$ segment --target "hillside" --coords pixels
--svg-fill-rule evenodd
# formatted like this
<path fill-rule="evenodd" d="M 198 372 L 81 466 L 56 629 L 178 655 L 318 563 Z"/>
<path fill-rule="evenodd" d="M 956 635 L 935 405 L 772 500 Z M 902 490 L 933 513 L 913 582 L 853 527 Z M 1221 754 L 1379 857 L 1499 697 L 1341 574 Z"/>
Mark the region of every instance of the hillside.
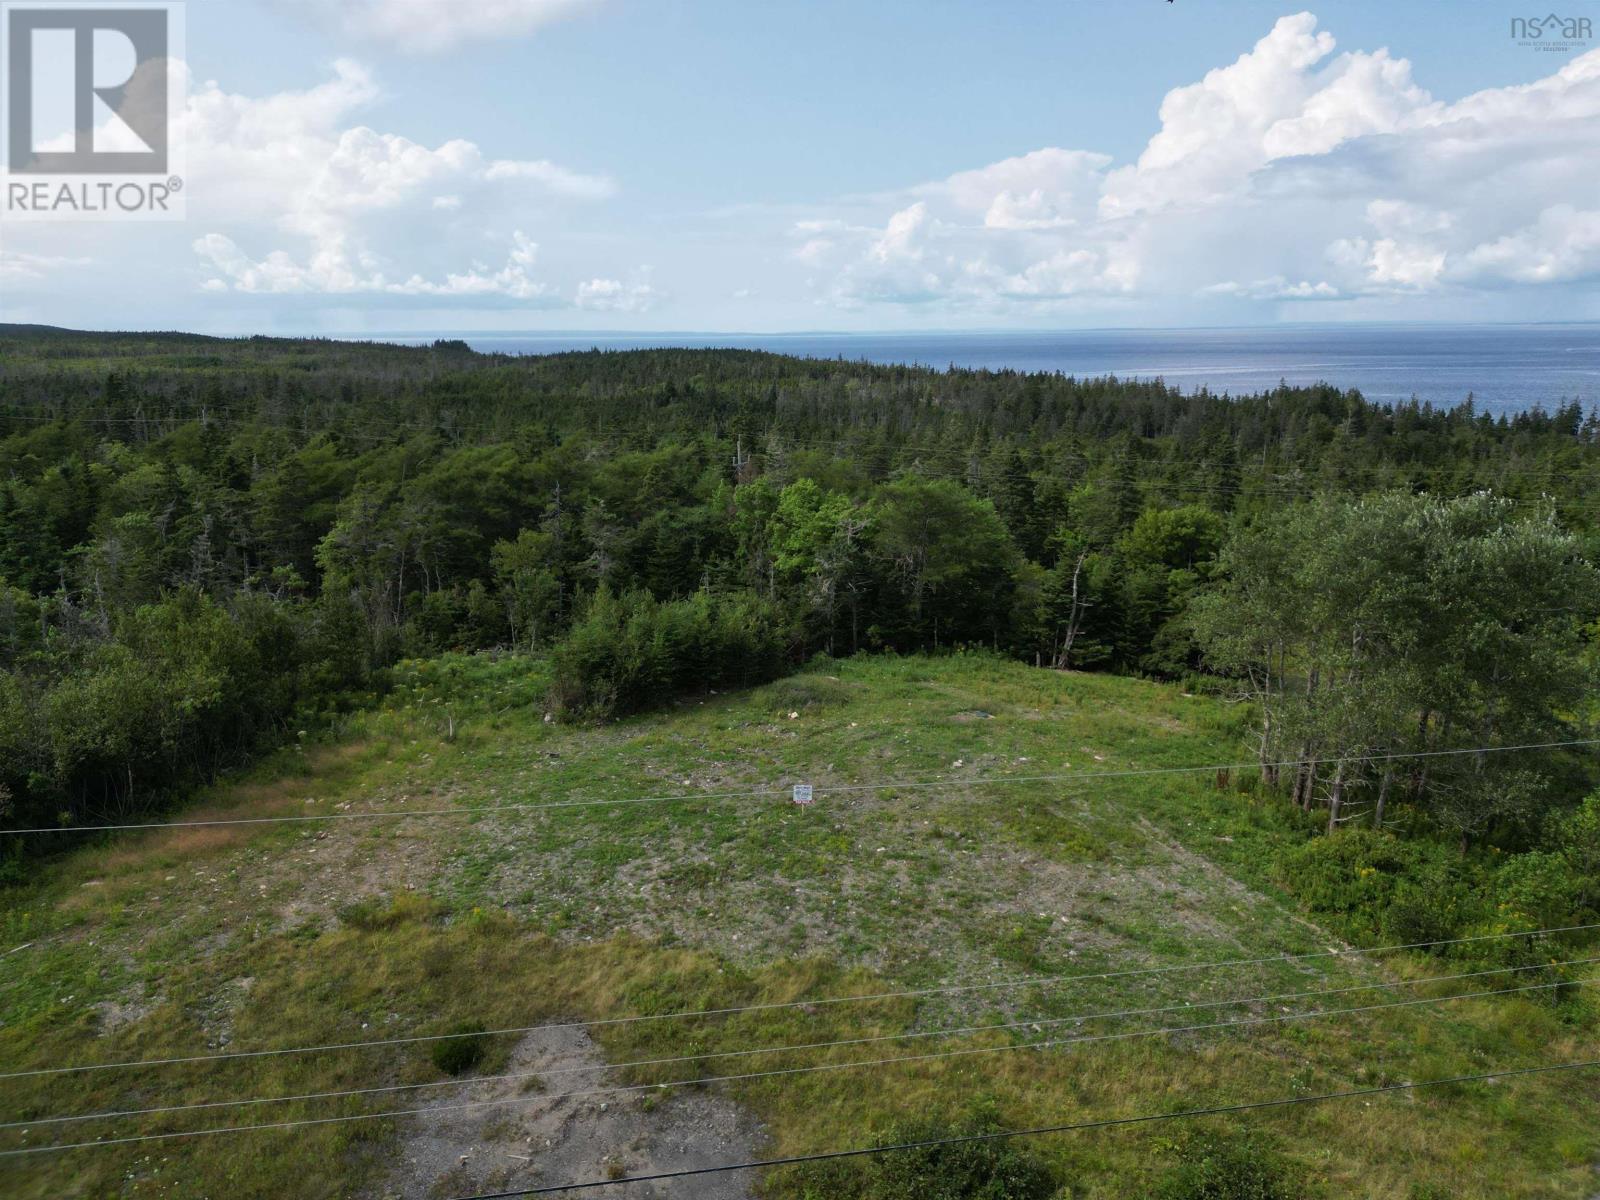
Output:
<path fill-rule="evenodd" d="M 1272 681 L 1273 695 L 1307 692 L 1349 646 L 1361 646 L 1364 697 L 1348 711 L 1382 722 L 1308 713 L 1337 732 L 1279 720 L 1278 759 L 1329 739 L 1351 749 L 1349 799 L 1370 804 L 1383 775 L 1359 748 L 1465 749 L 1468 745 L 1559 740 L 1585 691 L 1584 632 L 1600 615 L 1593 518 L 1600 493 L 1600 417 L 1575 404 L 1491 418 L 1470 406 L 1380 405 L 1327 385 L 1232 398 L 1140 380 L 882 366 L 744 351 L 674 350 L 519 356 L 477 354 L 455 342 L 418 347 L 303 339 L 1 329 L 0 334 L 0 830 L 153 813 L 327 715 L 367 704 L 398 658 L 513 648 L 566 663 L 556 703 L 588 712 L 653 707 L 686 685 L 728 687 L 767 681 L 817 655 L 985 646 L 1023 662 L 1177 679 L 1258 672 L 1264 648 L 1228 620 L 1277 545 L 1297 543 L 1279 612 L 1255 611 L 1245 624 L 1295 653 L 1265 656 L 1305 677 Z M 1515 853 L 1538 842 L 1537 814 L 1572 805 L 1588 787 L 1536 762 L 1541 782 L 1495 781 L 1537 802 L 1511 804 L 1457 778 L 1395 797 L 1448 834 Z M 643 673 L 601 659 L 626 626 L 703 655 L 656 654 Z M 0 878 L 28 873 L 28 845 L 0 836 Z M 1471 644 L 1511 628 L 1495 662 Z M 1383 578 L 1381 590 L 1350 568 L 1358 561 Z M 1421 699 L 1455 692 L 1446 711 Z"/>
<path fill-rule="evenodd" d="M 0 1158 L 0 1191 L 9 1196 L 447 1196 L 863 1145 L 923 1117 L 954 1125 L 977 1115 L 1011 1128 L 1269 1099 L 1596 1056 L 1581 1001 L 1527 993 L 1273 1023 L 1272 1016 L 1517 987 L 1530 977 L 1499 973 L 1418 988 L 1402 981 L 1478 971 L 1479 962 L 1410 954 L 1149 972 L 1338 946 L 1299 912 L 1272 864 L 1311 834 L 1246 771 L 1116 776 L 1107 772 L 1240 761 L 1250 715 L 1243 709 L 1137 679 L 1042 671 L 986 655 L 838 659 L 748 693 L 693 695 L 663 712 L 594 726 L 546 719 L 542 661 L 484 654 L 404 662 L 387 700 L 285 750 L 175 815 L 178 820 L 329 816 L 325 822 L 203 826 L 114 835 L 44 866 L 37 881 L 7 891 L 0 975 L 1 1151 L 104 1139 L 113 1145 Z M 1215 1128 L 1255 1128 L 1334 1197 L 1585 1197 L 1594 1191 L 1596 1081 L 1583 1073 L 1472 1084 L 1255 1113 Z M 1065 1196 L 1137 1196 L 1170 1166 L 1184 1122 L 1029 1139 Z M 686 1181 L 659 1195 L 800 1197 L 849 1194 L 851 1163 Z M 79 1065 L 396 1039 L 546 1024 L 566 1025 L 487 1038 L 33 1076 L 15 1073 Z M 386 1093 L 46 1125 L 41 1117 L 375 1088 Z M 572 1026 L 568 1023 L 958 986 L 961 990 L 859 1003 L 772 1007 L 727 1016 Z M 856 1061 L 877 1065 L 660 1089 L 596 1090 Z M 1027 1049 L 1020 1044 L 1260 1018 L 1242 1027 Z M 268 1131 L 163 1139 L 169 1131 L 360 1117 Z M 819 789 L 810 809 L 759 794 L 799 782 Z M 741 1057 L 730 1051 L 867 1038 L 868 1043 Z M 1044 985 L 970 988 L 1008 980 L 1142 972 Z M 1274 1001 L 1174 1011 L 1186 1004 L 1252 996 Z M 603 1076 L 597 1065 L 689 1056 Z M 449 1070 L 514 1078 L 454 1087 Z M 1126 1009 L 1169 1010 L 1120 1019 L 1064 1020 Z M 935 1031 L 990 1024 L 1017 1027 L 946 1037 Z M 1550 944 L 1540 952 L 1579 959 L 1582 947 Z"/>

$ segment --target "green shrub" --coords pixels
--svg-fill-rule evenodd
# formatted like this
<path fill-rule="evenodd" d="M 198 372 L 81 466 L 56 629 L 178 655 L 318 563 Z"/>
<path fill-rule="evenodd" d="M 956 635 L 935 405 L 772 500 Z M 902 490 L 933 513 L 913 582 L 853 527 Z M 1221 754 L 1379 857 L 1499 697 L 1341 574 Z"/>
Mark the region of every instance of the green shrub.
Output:
<path fill-rule="evenodd" d="M 1045 1200 L 1057 1194 L 1058 1183 L 1044 1163 L 1017 1140 L 996 1138 L 891 1151 L 869 1157 L 818 1164 L 802 1170 L 798 1194 L 806 1200 Z M 884 1146 L 986 1135 L 1002 1130 L 991 1112 L 983 1111 L 954 1125 L 926 1122 L 895 1126 L 875 1143 Z"/>
<path fill-rule="evenodd" d="M 1581 905 L 1581 892 L 1585 882 L 1576 876 L 1567 857 L 1560 853 L 1533 851 L 1508 858 L 1496 873 L 1495 884 L 1500 919 L 1532 929 L 1549 928 L 1576 923 Z"/>
<path fill-rule="evenodd" d="M 1579 807 L 1556 820 L 1552 840 L 1567 864 L 1569 877 L 1573 882 L 1575 898 L 1575 912 L 1585 914 L 1580 918 L 1587 921 L 1600 911 L 1600 792 L 1586 797 Z"/>
<path fill-rule="evenodd" d="M 482 1062 L 488 1048 L 488 1038 L 481 1023 L 472 1022 L 460 1025 L 450 1035 L 430 1043 L 430 1057 L 434 1065 L 443 1073 L 454 1076 L 463 1074 L 475 1068 Z"/>
<path fill-rule="evenodd" d="M 505 607 L 496 596 L 490 593 L 483 582 L 475 579 L 466 584 L 438 590 L 412 599 L 416 610 L 406 623 L 404 638 L 407 648 L 415 654 L 436 654 L 453 649 L 481 649 L 505 644 L 510 636 Z"/>
<path fill-rule="evenodd" d="M 1490 854 L 1469 858 L 1450 846 L 1423 838 L 1406 840 L 1368 830 L 1348 830 L 1312 839 L 1286 853 L 1276 868 L 1280 882 L 1308 909 L 1352 939 L 1368 944 L 1413 945 L 1479 936 L 1489 939 L 1453 948 L 1455 956 L 1506 966 L 1529 966 L 1550 960 L 1558 951 L 1548 938 L 1496 937 L 1576 924 L 1590 919 L 1600 901 L 1600 888 L 1591 871 L 1600 858 L 1600 801 L 1592 801 L 1551 823 L 1549 848 L 1505 857 Z"/>
<path fill-rule="evenodd" d="M 1210 1133 L 1196 1133 L 1181 1141 L 1177 1150 L 1179 1161 L 1161 1176 L 1149 1200 L 1303 1200 L 1310 1195 L 1301 1173 L 1267 1145 L 1247 1136 L 1227 1136 Z"/>
<path fill-rule="evenodd" d="M 366 687 L 372 678 L 360 611 L 325 599 L 311 606 L 242 590 L 225 604 L 194 588 L 184 588 L 119 613 L 108 631 L 0 670 L 0 780 L 11 800 L 0 811 L 0 827 L 38 824 L 69 825 L 112 819 L 136 819 L 282 739 L 291 716 L 311 703 L 331 702 L 346 687 Z"/>
<path fill-rule="evenodd" d="M 603 586 L 591 599 L 584 613 L 552 653 L 552 702 L 563 711 L 599 716 L 636 711 L 658 705 L 685 691 L 715 687 L 744 687 L 774 679 L 788 666 L 789 627 L 778 607 L 748 591 L 717 594 L 702 590 L 688 599 L 662 602 L 642 590 L 617 596 Z"/>
<path fill-rule="evenodd" d="M 1378 915 L 1378 940 L 1388 945 L 1417 945 L 1446 941 L 1459 932 L 1459 904 L 1453 899 L 1445 903 L 1425 886 L 1410 879 L 1400 879 L 1395 882 L 1388 904 Z"/>
<path fill-rule="evenodd" d="M 1487 915 L 1481 884 L 1474 866 L 1449 847 L 1425 840 L 1403 841 L 1390 835 L 1360 828 L 1315 838 L 1288 852 L 1277 867 L 1280 882 L 1311 911 L 1328 917 L 1349 938 L 1368 943 L 1411 944 L 1445 939 Z"/>

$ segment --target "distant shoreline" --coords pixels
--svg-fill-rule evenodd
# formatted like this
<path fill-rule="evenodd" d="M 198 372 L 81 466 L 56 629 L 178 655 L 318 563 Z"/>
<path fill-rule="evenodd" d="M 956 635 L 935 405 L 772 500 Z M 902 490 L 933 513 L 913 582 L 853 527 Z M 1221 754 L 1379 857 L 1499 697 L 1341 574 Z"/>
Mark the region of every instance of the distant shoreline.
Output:
<path fill-rule="evenodd" d="M 1337 325 L 941 333 L 801 333 L 767 334 L 564 331 L 520 333 L 460 332 L 327 335 L 339 339 L 426 345 L 436 339 L 462 341 L 484 353 L 540 354 L 592 349 L 633 350 L 674 348 L 763 350 L 820 359 L 846 358 L 883 364 L 1061 373 L 1078 376 L 1159 379 L 1184 390 L 1239 394 L 1269 391 L 1282 381 L 1292 386 L 1326 385 L 1357 390 L 1374 402 L 1403 402 L 1412 398 L 1452 407 L 1472 396 L 1482 410 L 1497 414 L 1576 400 L 1587 408 L 1600 404 L 1600 322 L 1509 325 L 1471 324 Z"/>

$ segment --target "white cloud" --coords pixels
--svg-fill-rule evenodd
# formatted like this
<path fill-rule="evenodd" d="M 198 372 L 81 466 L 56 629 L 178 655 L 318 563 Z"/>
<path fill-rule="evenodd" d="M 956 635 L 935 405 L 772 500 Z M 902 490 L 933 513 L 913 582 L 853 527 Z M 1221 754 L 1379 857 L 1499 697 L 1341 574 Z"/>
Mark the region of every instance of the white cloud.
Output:
<path fill-rule="evenodd" d="M 839 266 L 829 290 L 833 301 L 849 308 L 873 302 L 928 303 L 951 301 L 987 308 L 1016 299 L 1031 302 L 1120 293 L 1128 290 L 1138 270 L 1119 235 L 1100 236 L 1093 245 L 1071 245 L 1069 231 L 1095 220 L 1095 205 L 1109 159 L 1099 154 L 1048 148 L 909 189 L 905 204 L 875 227 L 824 219 L 801 223 L 796 229 L 828 230 L 828 236 L 810 238 L 794 255 L 809 266 Z"/>
<path fill-rule="evenodd" d="M 1392 238 L 1383 238 L 1373 243 L 1365 262 L 1369 270 L 1369 281 L 1379 285 L 1391 285 L 1401 288 L 1428 288 L 1438 281 L 1444 269 L 1446 256 L 1444 252 L 1428 246 L 1404 243 Z"/>
<path fill-rule="evenodd" d="M 217 273 L 202 285 L 212 293 L 231 289 L 248 293 L 311 293 L 334 294 L 369 293 L 396 296 L 471 297 L 498 296 L 520 301 L 554 299 L 555 289 L 531 276 L 539 247 L 520 230 L 513 233 L 505 264 L 496 271 L 481 263 L 474 263 L 466 270 L 449 272 L 440 280 L 413 274 L 403 280 L 387 278 L 382 272 L 364 273 L 352 270 L 340 246 L 303 264 L 276 250 L 258 262 L 251 259 L 225 234 L 212 233 L 196 240 L 194 249 Z"/>
<path fill-rule="evenodd" d="M 1600 49 L 1579 56 L 1536 83 L 1480 91 L 1454 102 L 1438 101 L 1414 80 L 1411 63 L 1385 50 L 1342 52 L 1309 12 L 1285 17 L 1236 61 L 1168 92 L 1160 107 L 1160 126 L 1135 160 L 1119 165 L 1103 154 L 1050 147 L 868 201 L 843 202 L 791 227 L 804 241 L 794 256 L 817 273 L 821 296 L 837 305 L 932 304 L 974 312 L 1198 298 L 1201 303 L 1370 302 L 1600 279 L 1600 206 L 1595 203 L 1594 163 L 1600 160 Z"/>
<path fill-rule="evenodd" d="M 349 294 L 550 301 L 557 289 L 532 274 L 537 247 L 525 232 L 511 224 L 539 204 L 603 199 L 615 191 L 611 180 L 544 161 L 489 159 L 473 142 L 455 138 L 433 147 L 349 121 L 354 112 L 378 96 L 376 81 L 359 63 L 340 61 L 330 81 L 311 89 L 255 99 L 224 93 L 213 83 L 196 91 L 184 119 L 191 163 L 200 176 L 189 194 L 205 197 L 204 214 L 225 214 L 229 230 L 210 229 L 194 240 L 194 248 L 208 273 L 202 285 L 210 292 Z M 498 267 L 485 264 L 491 253 L 505 257 Z"/>
<path fill-rule="evenodd" d="M 1344 54 L 1327 67 L 1320 66 L 1337 44 L 1331 33 L 1316 30 L 1316 17 L 1305 12 L 1279 19 L 1271 31 L 1231 65 L 1210 71 L 1201 82 L 1170 90 L 1160 108 L 1161 127 L 1135 163 L 1112 172 L 1099 206 L 1107 218 L 1170 207 L 1214 203 L 1237 195 L 1252 172 L 1274 160 L 1295 156 L 1324 154 L 1355 137 L 1394 130 L 1407 115 L 1431 101 L 1412 81 L 1410 64 L 1385 52 Z"/>
<path fill-rule="evenodd" d="M 595 278 L 580 284 L 577 290 L 576 304 L 579 308 L 596 311 L 642 313 L 654 307 L 661 299 L 661 293 L 647 282 L 640 281 L 629 284 L 613 279 Z"/>
<path fill-rule="evenodd" d="M 678 223 L 637 208 L 621 221 L 608 200 L 618 189 L 606 173 L 529 154 L 519 159 L 465 137 L 420 141 L 371 117 L 382 88 L 368 67 L 340 60 L 318 85 L 247 97 L 208 83 L 192 87 L 186 111 L 188 222 L 127 232 L 112 224 L 7 228 L 0 287 L 7 315 L 69 322 L 124 320 L 130 294 L 168 323 L 254 324 L 264 312 L 285 324 L 336 323 L 383 309 L 503 308 L 556 307 L 619 315 L 701 303 L 691 320 L 800 324 L 812 305 L 851 314 L 842 324 L 898 324 L 912 310 L 952 324 L 1121 316 L 1154 321 L 1248 320 L 1252 307 L 1279 314 L 1440 317 L 1594 315 L 1600 277 L 1600 207 L 1593 164 L 1600 161 L 1600 49 L 1572 57 L 1543 79 L 1454 98 L 1432 96 L 1400 50 L 1342 48 L 1309 13 L 1280 19 L 1240 56 L 1167 92 L 1147 145 L 1116 160 L 1091 148 L 1050 146 L 888 191 L 775 209 L 728 198 L 706 224 Z M 326 8 L 400 45 L 400 12 L 440 45 L 494 25 L 511 32 L 557 11 L 540 5 L 351 2 Z M 674 274 L 670 296 L 632 265 L 644 260 Z M 729 299 L 757 285 L 759 306 Z"/>
<path fill-rule="evenodd" d="M 879 263 L 916 262 L 923 258 L 922 237 L 932 228 L 926 203 L 919 201 L 891 216 L 883 232 L 873 243 L 869 250 L 870 257 Z"/>
<path fill-rule="evenodd" d="M 597 6 L 600 0 L 282 0 L 325 24 L 330 23 L 350 36 L 382 42 L 409 53 L 434 53 L 453 49 L 464 42 L 524 36 L 545 25 Z"/>
<path fill-rule="evenodd" d="M 805 235 L 847 232 L 851 227 L 845 222 L 838 219 L 808 219 L 795 222 L 792 228 L 796 234 Z"/>
<path fill-rule="evenodd" d="M 25 253 L 13 251 L 0 252 L 0 283 L 18 284 L 45 280 L 55 271 L 91 265 L 92 260 L 82 256 Z"/>
<path fill-rule="evenodd" d="M 1252 299 L 1283 300 L 1338 299 L 1341 295 L 1338 289 L 1325 280 L 1291 282 L 1280 275 L 1245 283 L 1229 281 L 1212 284 L 1200 290 L 1203 295 Z"/>
<path fill-rule="evenodd" d="M 798 261 L 811 266 L 822 265 L 836 244 L 833 240 L 823 237 L 814 237 L 809 239 L 793 252 L 793 257 Z"/>
<path fill-rule="evenodd" d="M 515 310 L 576 307 L 579 282 L 612 274 L 604 245 L 600 261 L 584 261 L 597 243 L 564 235 L 617 190 L 609 176 L 542 159 L 497 157 L 464 137 L 427 144 L 361 121 L 382 90 L 370 69 L 349 59 L 336 61 L 320 84 L 259 96 L 233 93 L 210 81 L 192 86 L 177 118 L 187 149 L 188 221 L 142 226 L 136 239 L 114 223 L 62 225 L 24 222 L 8 227 L 0 267 L 0 299 L 8 316 L 46 314 L 62 324 L 125 319 L 130 297 L 167 324 L 204 323 L 209 319 L 256 322 L 265 310 L 297 324 L 362 320 L 368 310 L 474 308 Z M 659 290 L 634 291 L 631 287 L 613 306 L 637 310 L 662 298 Z"/>
<path fill-rule="evenodd" d="M 1578 209 L 1567 203 L 1545 209 L 1534 224 L 1473 248 L 1464 257 L 1459 271 L 1463 278 L 1529 283 L 1543 283 L 1575 280 L 1600 274 L 1600 211 Z"/>
<path fill-rule="evenodd" d="M 976 170 L 962 172 L 924 190 L 945 197 L 959 210 L 971 214 L 982 214 L 982 225 L 995 229 L 1044 229 L 1068 226 L 1092 216 L 1105 169 L 1111 162 L 1108 156 L 1051 147 L 1001 161 Z"/>
<path fill-rule="evenodd" d="M 1401 200 L 1378 198 L 1369 202 L 1366 207 L 1366 220 L 1379 233 L 1387 236 L 1440 234 L 1449 230 L 1454 221 L 1452 213 Z"/>
<path fill-rule="evenodd" d="M 489 182 L 516 180 L 536 183 L 556 194 L 585 199 L 602 199 L 615 195 L 615 185 L 608 177 L 578 173 L 545 160 L 526 161 L 498 160 L 488 164 L 482 176 Z"/>

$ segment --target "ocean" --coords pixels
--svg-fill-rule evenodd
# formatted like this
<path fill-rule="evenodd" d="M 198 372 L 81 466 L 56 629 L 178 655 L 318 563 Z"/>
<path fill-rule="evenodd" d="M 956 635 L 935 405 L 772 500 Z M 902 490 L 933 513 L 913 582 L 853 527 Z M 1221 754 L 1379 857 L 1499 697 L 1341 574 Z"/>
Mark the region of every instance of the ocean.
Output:
<path fill-rule="evenodd" d="M 1600 403 L 1600 323 L 1531 325 L 1321 326 L 1148 330 L 1079 330 L 1056 332 L 722 334 L 716 333 L 448 333 L 487 353 L 542 354 L 589 348 L 711 347 L 752 348 L 803 356 L 932 366 L 1059 372 L 1072 375 L 1158 378 L 1187 392 L 1205 388 L 1217 393 L 1242 394 L 1275 388 L 1281 380 L 1295 386 L 1323 382 L 1358 391 L 1375 402 L 1402 402 L 1411 398 L 1451 407 L 1472 395 L 1481 411 L 1512 412 L 1577 400 L 1587 409 Z M 404 334 L 376 338 L 409 343 L 432 341 L 433 335 Z"/>

